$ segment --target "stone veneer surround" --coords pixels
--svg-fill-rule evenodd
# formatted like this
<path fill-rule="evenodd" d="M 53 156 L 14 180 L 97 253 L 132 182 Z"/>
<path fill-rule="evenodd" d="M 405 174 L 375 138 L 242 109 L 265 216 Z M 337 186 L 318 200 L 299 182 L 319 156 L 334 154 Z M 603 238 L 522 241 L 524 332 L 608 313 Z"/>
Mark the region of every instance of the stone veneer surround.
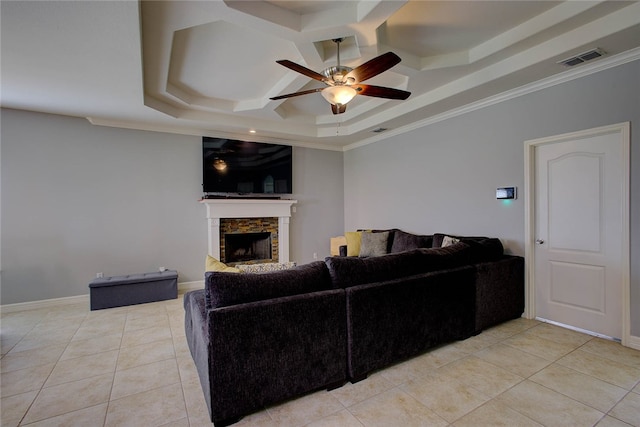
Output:
<path fill-rule="evenodd" d="M 272 248 L 270 261 L 277 261 L 279 257 L 278 243 L 279 239 L 278 232 L 279 225 L 278 218 L 273 217 L 271 218 L 220 218 L 220 260 L 228 264 L 225 243 L 225 234 L 232 233 L 270 232 L 271 236 L 271 242 Z M 268 262 L 264 260 L 260 262 Z"/>
<path fill-rule="evenodd" d="M 268 199 L 204 199 L 200 201 L 207 207 L 208 231 L 208 253 L 213 257 L 219 260 L 221 259 L 220 243 L 221 235 L 220 225 L 223 218 L 278 218 L 277 262 L 289 262 L 289 220 L 291 216 L 292 206 L 298 202 L 294 200 Z"/>

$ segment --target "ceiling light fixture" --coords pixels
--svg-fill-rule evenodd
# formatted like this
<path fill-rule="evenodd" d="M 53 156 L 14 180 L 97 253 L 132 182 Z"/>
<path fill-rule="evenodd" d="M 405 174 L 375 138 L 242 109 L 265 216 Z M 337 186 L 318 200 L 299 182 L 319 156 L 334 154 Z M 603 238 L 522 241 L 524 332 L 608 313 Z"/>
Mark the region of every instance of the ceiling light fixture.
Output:
<path fill-rule="evenodd" d="M 340 104 L 341 105 L 345 105 L 355 97 L 357 93 L 355 89 L 349 86 L 343 86 L 330 86 L 325 88 L 321 91 L 321 95 L 330 103 L 334 105 Z"/>

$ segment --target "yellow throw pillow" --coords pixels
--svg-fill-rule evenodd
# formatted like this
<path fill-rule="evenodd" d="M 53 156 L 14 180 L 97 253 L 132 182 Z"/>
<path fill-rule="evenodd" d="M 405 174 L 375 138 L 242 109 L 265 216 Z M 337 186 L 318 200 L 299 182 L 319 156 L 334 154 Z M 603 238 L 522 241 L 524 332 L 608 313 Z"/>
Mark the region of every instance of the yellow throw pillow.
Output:
<path fill-rule="evenodd" d="M 241 271 L 237 268 L 228 266 L 215 258 L 207 254 L 205 269 L 205 271 L 229 272 L 230 273 L 240 273 Z"/>
<path fill-rule="evenodd" d="M 345 232 L 345 236 L 347 243 L 347 256 L 359 256 L 360 252 L 362 232 Z"/>

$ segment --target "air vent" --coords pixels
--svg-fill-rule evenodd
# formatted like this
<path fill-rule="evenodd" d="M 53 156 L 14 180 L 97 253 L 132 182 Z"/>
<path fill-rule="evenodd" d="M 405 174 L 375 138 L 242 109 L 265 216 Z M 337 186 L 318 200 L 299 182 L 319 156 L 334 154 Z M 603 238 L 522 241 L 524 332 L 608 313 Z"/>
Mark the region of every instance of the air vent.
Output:
<path fill-rule="evenodd" d="M 374 129 L 370 132 L 376 133 L 380 133 L 385 131 L 389 129 L 387 128 L 380 127 L 375 129 Z"/>
<path fill-rule="evenodd" d="M 603 56 L 605 53 L 602 49 L 598 48 L 591 50 L 558 62 L 556 63 L 568 66 L 573 66 L 578 65 L 593 59 Z"/>

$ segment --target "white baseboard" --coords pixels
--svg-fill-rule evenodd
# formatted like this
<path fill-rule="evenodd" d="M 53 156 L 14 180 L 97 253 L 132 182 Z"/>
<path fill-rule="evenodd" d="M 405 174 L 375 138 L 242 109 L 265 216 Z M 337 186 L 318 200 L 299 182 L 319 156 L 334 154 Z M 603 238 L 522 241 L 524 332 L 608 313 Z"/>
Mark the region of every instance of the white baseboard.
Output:
<path fill-rule="evenodd" d="M 201 281 L 197 281 L 185 282 L 178 283 L 178 289 L 179 293 L 182 293 L 186 291 L 201 289 L 204 289 L 204 282 L 202 279 Z"/>
<path fill-rule="evenodd" d="M 11 313 L 21 311 L 32 310 L 57 307 L 65 305 L 84 303 L 89 307 L 89 294 L 81 295 L 69 297 L 58 298 L 26 302 L 10 304 L 0 305 L 0 311 L 3 313 Z"/>
<path fill-rule="evenodd" d="M 630 336 L 628 341 L 627 344 L 628 347 L 633 349 L 640 350 L 640 336 Z"/>
<path fill-rule="evenodd" d="M 89 294 L 75 296 L 50 299 L 26 302 L 10 304 L 0 305 L 0 312 L 5 313 L 12 313 L 22 311 L 51 308 L 72 304 L 86 304 L 89 309 L 90 299 Z M 204 281 L 192 281 L 190 282 L 182 282 L 178 283 L 178 293 L 183 293 L 190 290 L 203 289 L 204 287 Z"/>

